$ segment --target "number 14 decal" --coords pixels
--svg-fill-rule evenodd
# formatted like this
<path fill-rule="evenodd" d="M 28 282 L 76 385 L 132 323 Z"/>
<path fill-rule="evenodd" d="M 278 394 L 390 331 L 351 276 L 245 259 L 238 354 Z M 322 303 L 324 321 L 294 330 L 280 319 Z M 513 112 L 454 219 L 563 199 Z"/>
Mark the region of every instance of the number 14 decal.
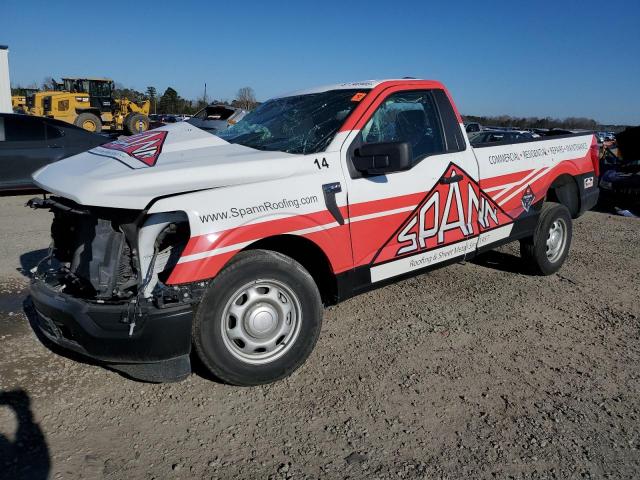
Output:
<path fill-rule="evenodd" d="M 323 158 L 321 163 L 318 159 L 315 159 L 314 162 L 315 166 L 316 165 L 319 170 L 323 168 L 329 168 L 329 165 L 325 158 Z"/>

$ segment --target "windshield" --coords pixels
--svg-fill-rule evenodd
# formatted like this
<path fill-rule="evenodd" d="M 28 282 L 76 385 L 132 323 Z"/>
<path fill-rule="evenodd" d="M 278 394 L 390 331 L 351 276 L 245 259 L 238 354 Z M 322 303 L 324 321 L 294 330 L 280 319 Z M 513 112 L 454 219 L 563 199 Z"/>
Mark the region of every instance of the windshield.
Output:
<path fill-rule="evenodd" d="M 236 143 L 255 149 L 293 153 L 316 153 L 325 149 L 348 116 L 366 94 L 367 90 L 342 89 L 318 93 L 280 98 L 268 101 L 261 105 L 236 124 L 215 134 L 231 143 Z"/>

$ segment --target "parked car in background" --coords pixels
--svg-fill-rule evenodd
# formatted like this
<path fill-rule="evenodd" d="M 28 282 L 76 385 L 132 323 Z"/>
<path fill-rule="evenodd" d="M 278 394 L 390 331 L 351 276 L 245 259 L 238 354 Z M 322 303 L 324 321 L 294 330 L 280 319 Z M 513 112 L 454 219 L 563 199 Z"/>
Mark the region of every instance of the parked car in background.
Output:
<path fill-rule="evenodd" d="M 539 138 L 542 136 L 537 133 L 533 132 L 532 130 L 522 129 L 512 129 L 509 131 L 514 132 L 520 134 L 527 135 L 531 135 L 532 138 Z"/>
<path fill-rule="evenodd" d="M 248 112 L 244 110 L 226 105 L 214 104 L 206 107 L 194 114 L 192 118 L 187 121 L 195 126 L 211 133 L 225 129 L 230 125 L 234 124 L 241 120 Z"/>
<path fill-rule="evenodd" d="M 558 136 L 562 135 L 585 134 L 594 134 L 597 141 L 597 136 L 594 132 L 590 130 L 580 129 L 574 129 L 552 128 L 542 135 L 545 136 Z"/>
<path fill-rule="evenodd" d="M 635 213 L 640 214 L 640 160 L 626 162 L 616 168 L 609 169 L 604 172 L 600 181 L 600 187 L 602 195 L 602 203 L 609 207 L 620 207 L 633 209 Z"/>
<path fill-rule="evenodd" d="M 44 166 L 67 157 L 80 153 L 110 141 L 109 136 L 92 133 L 68 123 L 49 118 L 5 113 L 0 113 L 0 191 L 32 189 L 36 188 L 31 177 L 32 173 Z"/>
<path fill-rule="evenodd" d="M 607 207 L 619 207 L 632 210 L 636 214 L 640 214 L 640 127 L 630 127 L 616 135 L 617 146 L 610 148 L 608 139 L 604 146 L 604 153 L 601 159 L 601 164 L 604 170 L 600 180 L 600 186 L 602 193 L 602 204 Z"/>
<path fill-rule="evenodd" d="M 157 128 L 164 125 L 162 121 L 162 115 L 158 114 L 150 114 L 149 116 L 150 124 L 149 129 L 152 129 Z"/>
<path fill-rule="evenodd" d="M 467 132 L 468 133 L 473 133 L 480 132 L 482 129 L 482 125 L 477 122 L 471 122 L 464 125 Z"/>
<path fill-rule="evenodd" d="M 543 136 L 547 137 L 550 136 L 569 135 L 573 133 L 572 131 L 564 129 L 558 128 L 550 128 Z"/>
<path fill-rule="evenodd" d="M 470 138 L 470 142 L 472 146 L 475 146 L 483 144 L 507 141 L 514 142 L 533 139 L 540 137 L 528 132 L 504 130 L 496 130 L 494 131 L 483 131 Z"/>
<path fill-rule="evenodd" d="M 150 124 L 150 129 L 158 128 L 158 127 L 172 123 L 189 120 L 191 117 L 190 115 L 182 114 L 149 114 Z"/>

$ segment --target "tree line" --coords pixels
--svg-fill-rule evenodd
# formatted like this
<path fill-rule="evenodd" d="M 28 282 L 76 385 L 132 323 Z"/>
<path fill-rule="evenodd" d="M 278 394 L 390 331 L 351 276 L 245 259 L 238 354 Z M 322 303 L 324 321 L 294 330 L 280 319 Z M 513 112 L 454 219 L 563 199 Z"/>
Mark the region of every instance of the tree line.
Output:
<path fill-rule="evenodd" d="M 509 127 L 520 128 L 524 129 L 535 128 L 548 129 L 552 128 L 598 130 L 600 126 L 599 123 L 594 119 L 583 117 L 569 117 L 562 119 L 547 117 L 542 118 L 538 117 L 513 117 L 508 115 L 492 116 L 481 116 L 463 115 L 464 123 L 477 122 L 484 126 Z"/>
<path fill-rule="evenodd" d="M 146 91 L 142 92 L 116 84 L 114 91 L 114 98 L 126 98 L 138 102 L 148 100 L 151 102 L 151 113 L 164 114 L 192 114 L 200 110 L 210 104 L 223 104 L 247 110 L 251 110 L 258 105 L 254 91 L 251 87 L 244 87 L 239 89 L 233 101 L 210 99 L 204 96 L 195 100 L 186 99 L 180 96 L 176 89 L 168 87 L 162 95 L 158 96 L 156 87 L 151 86 L 147 87 Z"/>

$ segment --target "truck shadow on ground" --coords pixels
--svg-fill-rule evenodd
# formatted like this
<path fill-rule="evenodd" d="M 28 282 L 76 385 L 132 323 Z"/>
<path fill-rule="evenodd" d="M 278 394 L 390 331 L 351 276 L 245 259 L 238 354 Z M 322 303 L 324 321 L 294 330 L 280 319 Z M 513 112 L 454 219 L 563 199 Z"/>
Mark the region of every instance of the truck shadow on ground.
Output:
<path fill-rule="evenodd" d="M 488 251 L 477 256 L 470 262 L 474 264 L 492 269 L 510 273 L 518 273 L 525 274 L 529 273 L 527 267 L 520 256 L 515 255 L 498 251 Z"/>
<path fill-rule="evenodd" d="M 190 357 L 192 373 L 202 379 L 210 381 L 216 383 L 229 385 L 228 383 L 217 377 L 207 369 L 207 368 L 202 362 L 198 355 L 192 350 Z"/>
<path fill-rule="evenodd" d="M 28 394 L 22 390 L 14 390 L 12 391 L 0 391 L 0 409 L 7 408 L 14 412 L 18 424 L 13 440 L 6 436 L 7 432 L 0 432 L 0 477 L 15 480 L 36 480 L 48 478 L 51 465 L 49 450 L 43 433 L 39 426 L 34 422 Z"/>

